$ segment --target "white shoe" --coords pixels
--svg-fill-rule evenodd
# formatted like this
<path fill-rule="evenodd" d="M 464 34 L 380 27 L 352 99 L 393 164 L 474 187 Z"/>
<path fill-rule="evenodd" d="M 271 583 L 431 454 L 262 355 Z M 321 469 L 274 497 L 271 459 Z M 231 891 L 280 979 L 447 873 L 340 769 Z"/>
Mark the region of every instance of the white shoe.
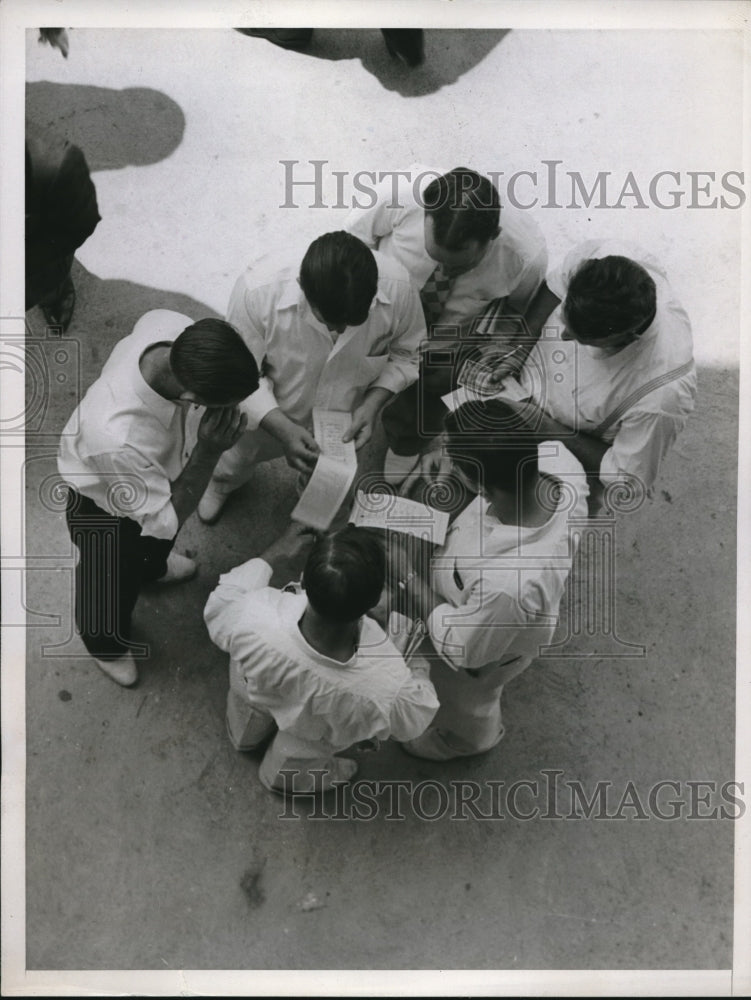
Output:
<path fill-rule="evenodd" d="M 384 459 L 383 477 L 385 481 L 394 486 L 400 486 L 411 472 L 415 469 L 421 457 L 419 454 L 410 456 L 402 456 L 396 454 L 389 448 Z"/>
<path fill-rule="evenodd" d="M 131 654 L 127 654 L 117 659 L 105 661 L 94 658 L 94 661 L 103 673 L 118 684 L 124 687 L 129 687 L 135 684 L 138 680 L 138 673 L 136 664 Z"/>
<path fill-rule="evenodd" d="M 166 584 L 185 581 L 192 578 L 196 573 L 197 569 L 197 565 L 192 559 L 170 551 L 167 562 L 167 572 L 155 582 L 159 584 Z"/>
<path fill-rule="evenodd" d="M 212 524 L 217 521 L 226 502 L 232 491 L 220 489 L 214 481 L 211 481 L 207 487 L 197 509 L 198 516 L 201 521 L 206 524 Z"/>

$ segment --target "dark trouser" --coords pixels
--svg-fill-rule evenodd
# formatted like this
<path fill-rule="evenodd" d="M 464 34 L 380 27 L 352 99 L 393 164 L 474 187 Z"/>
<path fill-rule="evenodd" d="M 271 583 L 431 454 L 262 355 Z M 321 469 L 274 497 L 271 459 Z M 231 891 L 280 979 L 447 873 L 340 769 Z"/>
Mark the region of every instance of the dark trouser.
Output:
<path fill-rule="evenodd" d="M 27 311 L 36 305 L 50 305 L 55 304 L 58 298 L 63 294 L 66 282 L 70 275 L 74 254 L 70 254 L 50 261 L 40 267 L 29 270 L 27 265 L 25 307 Z"/>
<path fill-rule="evenodd" d="M 100 660 L 116 659 L 131 651 L 131 616 L 142 586 L 163 576 L 167 569 L 167 559 L 175 541 L 141 535 L 141 525 L 131 519 L 114 516 L 102 510 L 91 500 L 69 487 L 66 520 L 72 541 L 77 546 L 80 556 L 75 575 L 75 617 L 76 627 L 89 653 Z"/>
<path fill-rule="evenodd" d="M 422 355 L 418 380 L 401 393 L 383 410 L 382 420 L 388 444 L 395 454 L 406 456 L 416 455 L 423 451 L 428 443 L 441 432 L 443 419 L 448 411 L 441 397 L 457 388 L 457 379 L 464 361 L 478 349 L 477 338 L 468 343 L 456 342 L 443 343 L 439 341 L 429 346 Z"/>
<path fill-rule="evenodd" d="M 466 360 L 480 355 L 483 349 L 490 344 L 500 345 L 507 340 L 511 331 L 523 334 L 525 327 L 520 317 L 505 313 L 506 298 L 502 297 L 491 301 L 459 337 L 441 335 L 439 326 L 433 329 L 422 355 L 418 380 L 395 398 L 383 411 L 382 420 L 389 447 L 396 455 L 407 456 L 420 454 L 432 439 L 441 432 L 443 419 L 448 410 L 440 398 L 457 388 L 459 375 Z M 454 335 L 460 331 L 454 328 Z"/>

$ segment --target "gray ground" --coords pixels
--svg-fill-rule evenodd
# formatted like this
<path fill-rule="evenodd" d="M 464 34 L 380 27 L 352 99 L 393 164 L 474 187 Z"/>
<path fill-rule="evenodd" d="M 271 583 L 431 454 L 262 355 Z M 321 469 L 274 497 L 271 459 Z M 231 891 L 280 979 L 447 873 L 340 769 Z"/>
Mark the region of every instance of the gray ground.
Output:
<path fill-rule="evenodd" d="M 280 817 L 283 805 L 256 782 L 257 756 L 235 754 L 224 735 L 226 662 L 205 633 L 201 611 L 219 573 L 260 551 L 284 525 L 294 501 L 294 476 L 281 461 L 261 467 L 218 525 L 209 529 L 192 518 L 181 534 L 177 549 L 196 553 L 202 571 L 192 583 L 144 595 L 137 610 L 137 631 L 153 650 L 136 690 L 120 690 L 93 667 L 71 629 L 71 550 L 54 487 L 56 436 L 114 345 L 146 310 L 162 306 L 198 316 L 221 313 L 234 279 L 247 261 L 303 246 L 319 232 L 339 227 L 342 210 L 283 210 L 280 159 L 329 159 L 332 169 L 401 169 L 413 161 L 511 171 L 556 158 L 582 173 L 737 168 L 739 59 L 734 41 L 717 33 L 427 32 L 428 66 L 411 74 L 391 66 L 377 31 L 318 32 L 311 52 L 298 55 L 232 32 L 74 32 L 68 62 L 29 38 L 28 114 L 59 126 L 83 146 L 93 170 L 103 221 L 75 264 L 78 311 L 65 343 L 80 357 L 80 377 L 55 355 L 59 345 L 34 350 L 68 372 L 68 382 L 55 384 L 26 455 L 26 529 L 30 623 L 27 671 L 27 961 L 29 969 L 170 968 L 715 969 L 732 964 L 733 825 L 722 821 L 421 820 L 408 807 L 405 820 L 360 822 Z M 663 258 L 694 322 L 700 385 L 696 412 L 667 462 L 652 500 L 617 521 L 617 632 L 622 640 L 646 646 L 646 657 L 605 659 L 595 637 L 573 636 L 570 658 L 541 658 L 505 694 L 506 739 L 485 757 L 443 764 L 416 761 L 392 745 L 362 763 L 363 779 L 537 781 L 551 767 L 590 790 L 598 780 L 612 781 L 615 806 L 630 780 L 645 801 L 652 784 L 662 779 L 727 781 L 733 778 L 738 225 L 734 213 L 651 210 L 539 211 L 554 261 L 575 241 L 609 231 L 645 243 Z M 31 326 L 41 336 L 42 316 L 34 311 Z"/>

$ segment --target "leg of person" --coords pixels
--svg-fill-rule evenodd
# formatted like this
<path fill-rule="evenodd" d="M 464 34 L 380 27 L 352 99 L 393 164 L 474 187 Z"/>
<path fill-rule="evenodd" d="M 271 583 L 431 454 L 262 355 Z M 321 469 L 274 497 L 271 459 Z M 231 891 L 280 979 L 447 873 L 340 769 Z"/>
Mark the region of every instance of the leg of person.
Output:
<path fill-rule="evenodd" d="M 75 289 L 70 272 L 74 256 L 70 254 L 63 259 L 61 266 L 64 270 L 64 275 L 55 288 L 38 302 L 49 326 L 60 326 L 65 333 L 71 322 L 76 300 Z"/>
<path fill-rule="evenodd" d="M 76 627 L 87 649 L 103 672 L 122 686 L 130 686 L 139 679 L 130 639 L 132 613 L 143 579 L 143 562 L 140 543 L 140 525 L 128 519 L 116 517 L 102 510 L 91 500 L 69 489 L 66 519 L 72 541 L 80 552 L 75 574 L 75 615 Z"/>
<path fill-rule="evenodd" d="M 321 742 L 306 741 L 284 732 L 278 732 L 266 753 L 259 769 L 259 779 L 268 790 L 283 794 L 313 794 L 327 792 L 334 784 L 352 780 L 358 769 L 356 762 L 348 758 L 334 757 L 335 748 Z"/>
<path fill-rule="evenodd" d="M 403 744 L 404 749 L 411 755 L 434 760 L 444 760 L 484 753 L 500 742 L 504 734 L 501 712 L 502 683 L 497 683 L 498 669 L 491 670 L 486 676 L 477 676 L 464 671 L 455 671 L 439 660 L 432 663 L 431 676 L 441 706 L 431 725 L 422 736 Z"/>
<path fill-rule="evenodd" d="M 230 742 L 237 751 L 248 751 L 256 748 L 276 730 L 276 724 L 269 714 L 253 706 L 248 700 L 239 662 L 230 659 L 229 678 L 230 685 L 228 692 L 226 711 L 226 727 Z"/>
<path fill-rule="evenodd" d="M 244 433 L 236 444 L 222 454 L 201 500 L 197 512 L 200 520 L 209 525 L 217 521 L 229 496 L 245 484 L 250 477 L 255 464 L 281 456 L 283 452 L 281 444 L 278 440 L 261 429 Z"/>
<path fill-rule="evenodd" d="M 424 60 L 424 38 L 422 29 L 381 29 L 385 44 L 391 57 L 401 62 L 409 68 L 413 68 L 422 64 Z"/>
<path fill-rule="evenodd" d="M 384 477 L 395 485 L 400 485 L 414 467 L 427 444 L 440 432 L 447 409 L 441 398 L 441 393 L 432 392 L 419 380 L 400 394 L 383 410 L 382 421 L 389 448 L 384 463 Z"/>

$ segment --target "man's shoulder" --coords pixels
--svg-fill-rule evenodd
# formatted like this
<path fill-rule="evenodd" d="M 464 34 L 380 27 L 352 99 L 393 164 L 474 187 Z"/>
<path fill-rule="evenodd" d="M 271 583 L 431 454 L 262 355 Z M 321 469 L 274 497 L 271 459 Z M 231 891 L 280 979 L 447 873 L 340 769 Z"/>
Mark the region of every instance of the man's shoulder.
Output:
<path fill-rule="evenodd" d="M 247 297 L 256 302 L 264 304 L 268 307 L 274 307 L 297 300 L 299 287 L 298 281 L 301 257 L 287 257 L 282 260 L 265 257 L 248 264 L 237 280 L 236 288 L 241 288 Z"/>
<path fill-rule="evenodd" d="M 412 293 L 412 283 L 408 271 L 399 261 L 378 251 L 372 251 L 377 264 L 379 285 L 392 287 L 396 290 Z"/>

